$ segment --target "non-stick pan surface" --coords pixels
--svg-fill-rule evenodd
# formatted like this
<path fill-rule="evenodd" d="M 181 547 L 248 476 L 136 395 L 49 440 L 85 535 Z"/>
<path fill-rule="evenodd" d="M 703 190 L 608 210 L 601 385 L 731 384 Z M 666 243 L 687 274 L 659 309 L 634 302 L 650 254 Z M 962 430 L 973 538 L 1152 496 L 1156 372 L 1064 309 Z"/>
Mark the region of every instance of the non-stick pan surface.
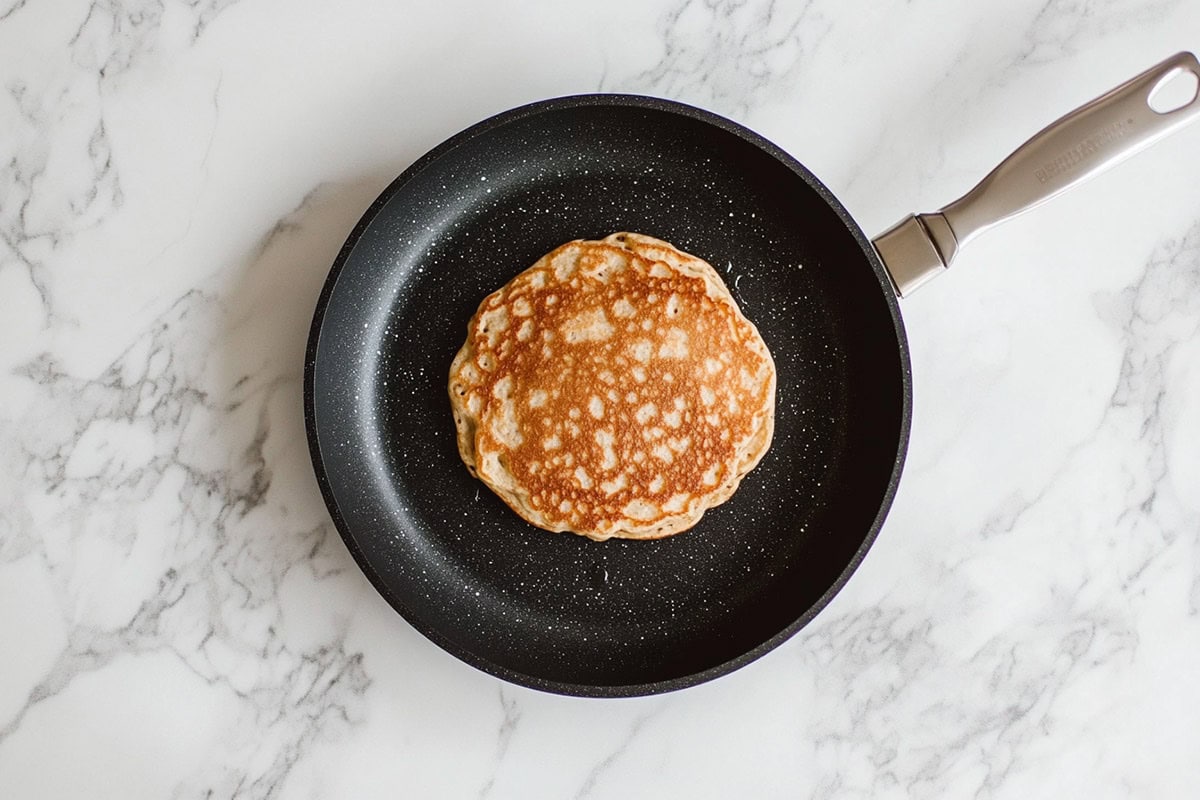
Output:
<path fill-rule="evenodd" d="M 305 398 L 310 449 L 324 497 L 339 531 L 374 586 L 412 625 L 454 655 L 505 680 L 560 693 L 599 696 L 638 695 L 681 688 L 727 673 L 773 648 L 809 621 L 843 585 L 876 535 L 896 486 L 907 441 L 910 407 L 908 355 L 896 301 L 871 245 L 835 198 L 801 165 L 764 139 L 721 117 L 680 104 L 642 97 L 595 95 L 559 99 L 512 110 L 457 135 L 415 163 L 369 208 L 338 257 L 317 306 L 306 363 Z M 713 263 L 768 344 L 778 368 L 776 432 L 772 448 L 730 501 L 708 512 L 693 530 L 663 540 L 595 542 L 528 526 L 466 470 L 458 455 L 446 387 L 450 362 L 465 338 L 466 323 L 483 298 L 560 243 L 625 230 L 657 236 Z"/>

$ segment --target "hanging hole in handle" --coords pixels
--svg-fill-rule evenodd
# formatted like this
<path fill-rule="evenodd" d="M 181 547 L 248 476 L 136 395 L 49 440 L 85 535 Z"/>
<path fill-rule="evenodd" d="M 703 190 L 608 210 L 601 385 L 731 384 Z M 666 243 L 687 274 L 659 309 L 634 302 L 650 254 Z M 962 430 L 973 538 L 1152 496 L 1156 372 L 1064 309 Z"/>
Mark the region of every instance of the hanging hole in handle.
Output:
<path fill-rule="evenodd" d="M 1181 109 L 1191 104 L 1200 92 L 1200 77 L 1190 69 L 1179 67 L 1164 75 L 1152 89 L 1147 99 L 1148 106 L 1157 114 L 1167 114 Z"/>

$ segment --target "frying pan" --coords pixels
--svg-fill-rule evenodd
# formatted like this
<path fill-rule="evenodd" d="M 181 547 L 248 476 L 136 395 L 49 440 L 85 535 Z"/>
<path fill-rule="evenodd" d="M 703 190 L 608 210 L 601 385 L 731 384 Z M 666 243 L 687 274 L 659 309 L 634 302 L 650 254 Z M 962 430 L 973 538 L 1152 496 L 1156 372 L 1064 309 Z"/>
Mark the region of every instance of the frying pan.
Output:
<path fill-rule="evenodd" d="M 1200 115 L 1196 98 L 1165 114 L 1149 107 L 1151 94 L 1181 71 L 1200 75 L 1196 57 L 1182 52 L 1063 118 L 1022 146 L 967 195 L 936 213 L 910 216 L 871 242 L 820 180 L 774 144 L 728 119 L 680 103 L 628 95 L 586 95 L 547 100 L 499 114 L 456 135 L 414 163 L 369 208 L 338 255 L 317 304 L 308 345 L 304 385 L 307 437 L 316 476 L 333 520 L 358 564 L 382 596 L 417 629 L 458 658 L 505 680 L 548 691 L 583 696 L 632 696 L 680 689 L 727 673 L 770 651 L 809 622 L 845 583 L 874 540 L 896 491 L 909 435 L 911 396 L 909 356 L 897 300 L 949 266 L 965 243 L 989 226 L 1039 203 Z M 449 365 L 482 298 L 556 246 L 574 238 L 598 238 L 621 229 L 650 234 L 706 259 L 718 269 L 773 353 L 778 371 L 776 434 L 770 451 L 730 501 L 712 510 L 689 532 L 656 541 L 591 540 L 532 528 L 468 473 L 459 458 L 446 389 Z"/>

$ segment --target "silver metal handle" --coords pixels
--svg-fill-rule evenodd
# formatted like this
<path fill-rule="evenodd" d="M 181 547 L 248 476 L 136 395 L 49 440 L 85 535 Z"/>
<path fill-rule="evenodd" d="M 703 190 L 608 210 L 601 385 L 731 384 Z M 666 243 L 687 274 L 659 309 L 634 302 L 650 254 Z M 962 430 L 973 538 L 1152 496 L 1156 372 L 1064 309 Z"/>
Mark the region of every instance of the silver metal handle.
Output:
<path fill-rule="evenodd" d="M 1182 51 L 1053 123 L 1024 143 L 963 197 L 934 213 L 909 215 L 872 241 L 901 298 L 949 267 L 962 246 L 982 232 L 1036 206 L 1116 164 L 1200 116 L 1200 90 L 1186 104 L 1162 113 L 1151 108 L 1150 99 L 1159 88 L 1186 70 L 1200 79 L 1200 63 L 1193 54 Z"/>

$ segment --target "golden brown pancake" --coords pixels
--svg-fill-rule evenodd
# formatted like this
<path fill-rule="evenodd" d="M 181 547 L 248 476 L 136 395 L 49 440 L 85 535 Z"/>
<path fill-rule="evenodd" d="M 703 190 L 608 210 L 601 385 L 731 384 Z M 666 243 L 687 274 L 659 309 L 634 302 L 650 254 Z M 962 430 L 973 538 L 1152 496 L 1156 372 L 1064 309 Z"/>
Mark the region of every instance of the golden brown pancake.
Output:
<path fill-rule="evenodd" d="M 619 232 L 599 241 L 573 241 L 560 246 L 485 299 L 469 324 L 467 340 L 451 364 L 449 389 L 460 453 L 467 467 L 524 519 L 550 531 L 570 531 L 598 540 L 614 537 L 652 540 L 693 527 L 707 509 L 726 501 L 769 448 L 773 430 L 775 365 L 756 328 L 743 315 L 716 271 L 708 263 L 649 236 Z"/>

